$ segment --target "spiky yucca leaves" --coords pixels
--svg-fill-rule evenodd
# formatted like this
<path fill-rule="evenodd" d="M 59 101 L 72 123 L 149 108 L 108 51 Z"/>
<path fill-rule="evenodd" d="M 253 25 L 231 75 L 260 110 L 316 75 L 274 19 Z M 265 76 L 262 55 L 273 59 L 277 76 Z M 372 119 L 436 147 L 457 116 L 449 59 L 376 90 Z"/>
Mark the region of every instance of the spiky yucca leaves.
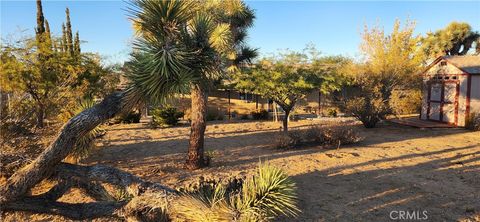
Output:
<path fill-rule="evenodd" d="M 297 198 L 295 183 L 281 170 L 267 163 L 260 163 L 257 173 L 254 177 L 245 181 L 242 188 L 241 196 L 237 196 L 232 202 L 235 209 L 241 213 L 240 221 L 267 221 L 281 215 L 290 216 L 296 216 L 300 211 L 296 204 Z"/>
<path fill-rule="evenodd" d="M 162 102 L 162 100 L 177 93 L 187 93 L 191 83 L 215 80 L 221 77 L 224 65 L 225 57 L 233 52 L 233 45 L 230 24 L 222 21 L 214 14 L 206 10 L 204 2 L 174 0 L 170 1 L 152 0 L 133 0 L 128 9 L 137 36 L 134 42 L 134 50 L 127 74 L 133 88 L 150 100 Z"/>
<path fill-rule="evenodd" d="M 194 221 L 269 221 L 280 215 L 289 216 L 296 216 L 300 211 L 296 204 L 297 199 L 295 191 L 296 187 L 294 183 L 284 172 L 277 168 L 266 163 L 261 163 L 256 174 L 252 177 L 240 183 L 231 181 L 226 184 L 218 183 L 204 183 L 195 191 L 187 192 L 174 206 L 175 211 L 185 219 Z"/>
<path fill-rule="evenodd" d="M 69 162 L 77 162 L 82 159 L 88 156 L 91 150 L 95 146 L 94 142 L 95 138 L 104 134 L 105 131 L 100 125 L 95 128 L 83 136 L 79 137 L 72 152 L 70 154 L 66 159 Z M 89 98 L 79 101 L 78 105 L 75 111 L 74 110 L 74 115 L 76 115 L 83 111 L 92 107 L 96 104 L 94 100 Z"/>

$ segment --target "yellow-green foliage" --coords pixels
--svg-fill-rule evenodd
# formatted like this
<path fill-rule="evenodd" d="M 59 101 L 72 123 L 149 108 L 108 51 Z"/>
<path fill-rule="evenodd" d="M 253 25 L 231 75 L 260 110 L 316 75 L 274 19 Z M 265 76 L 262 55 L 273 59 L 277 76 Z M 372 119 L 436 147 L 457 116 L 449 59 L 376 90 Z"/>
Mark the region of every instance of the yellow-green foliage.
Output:
<path fill-rule="evenodd" d="M 296 216 L 300 211 L 297 205 L 296 187 L 294 182 L 281 170 L 271 165 L 261 162 L 255 175 L 247 179 L 241 183 L 236 182 L 227 184 L 216 183 L 205 186 L 199 187 L 197 192 L 187 192 L 177 201 L 173 207 L 174 211 L 182 218 L 189 221 L 269 221 L 280 215 L 289 216 Z"/>
<path fill-rule="evenodd" d="M 386 34 L 382 28 L 378 26 L 371 28 L 365 27 L 365 31 L 362 34 L 361 50 L 365 57 L 365 62 L 346 67 L 345 72 L 349 74 L 354 92 L 346 98 L 342 108 L 348 113 L 356 117 L 368 128 L 375 127 L 376 123 L 383 119 L 392 112 L 389 101 L 393 91 L 397 89 L 403 90 L 407 89 L 411 89 L 415 90 L 420 88 L 421 78 L 418 72 L 421 66 L 422 58 L 422 54 L 418 47 L 419 37 L 414 35 L 414 31 L 415 23 L 407 21 L 405 26 L 402 28 L 398 19 L 394 25 L 392 33 Z"/>
<path fill-rule="evenodd" d="M 390 97 L 389 104 L 393 112 L 394 113 L 398 115 L 403 114 L 414 114 L 419 113 L 419 112 L 421 108 L 421 90 L 419 89 L 412 89 L 408 90 L 396 90 L 392 91 L 392 93 Z"/>

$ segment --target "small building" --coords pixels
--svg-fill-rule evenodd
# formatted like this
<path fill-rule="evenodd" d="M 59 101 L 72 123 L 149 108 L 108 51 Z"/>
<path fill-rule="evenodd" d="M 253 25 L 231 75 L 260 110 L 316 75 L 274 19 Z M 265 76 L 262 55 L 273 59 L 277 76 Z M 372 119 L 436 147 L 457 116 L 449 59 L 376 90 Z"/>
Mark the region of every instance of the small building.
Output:
<path fill-rule="evenodd" d="M 422 108 L 420 118 L 424 120 L 428 120 L 442 122 L 457 126 L 465 126 L 466 121 L 472 113 L 480 112 L 480 56 L 469 55 L 467 56 L 443 56 L 438 58 L 430 65 L 426 69 L 423 74 L 423 89 Z"/>

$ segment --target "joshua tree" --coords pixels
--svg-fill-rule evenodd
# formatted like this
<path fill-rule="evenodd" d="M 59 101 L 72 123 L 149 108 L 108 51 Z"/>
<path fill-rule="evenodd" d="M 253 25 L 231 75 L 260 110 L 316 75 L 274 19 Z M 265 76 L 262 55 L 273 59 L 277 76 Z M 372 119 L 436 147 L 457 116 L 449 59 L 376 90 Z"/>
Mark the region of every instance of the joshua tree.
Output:
<path fill-rule="evenodd" d="M 138 28 L 139 34 L 131 61 L 128 66 L 131 80 L 129 86 L 125 91 L 117 92 L 105 97 L 103 101 L 83 111 L 72 118 L 64 125 L 55 139 L 35 160 L 10 176 L 0 188 L 0 210 L 24 210 L 43 213 L 61 214 L 73 219 L 84 219 L 102 216 L 121 215 L 125 216 L 134 215 L 143 219 L 160 220 L 165 204 L 178 196 L 176 191 L 156 183 L 146 182 L 132 175 L 114 168 L 102 166 L 83 166 L 61 163 L 74 149 L 78 140 L 92 131 L 100 124 L 121 113 L 130 111 L 141 99 L 150 99 L 161 101 L 175 94 L 186 92 L 191 87 L 204 96 L 200 104 L 205 105 L 206 99 L 204 92 L 205 80 L 220 74 L 227 60 L 238 64 L 238 57 L 233 56 L 228 60 L 223 58 L 237 51 L 249 51 L 233 47 L 232 29 L 229 23 L 221 23 L 219 18 L 214 17 L 213 11 L 206 12 L 206 7 L 213 7 L 216 3 L 197 5 L 197 2 L 139 0 L 131 4 L 132 19 Z M 98 202 L 73 204 L 58 202 L 59 198 L 72 187 L 77 187 L 86 191 L 89 196 L 95 198 Z M 124 188 L 134 198 L 129 201 L 112 201 L 111 197 L 105 195 L 104 188 L 99 182 L 112 184 Z M 44 179 L 50 179 L 59 183 L 43 195 L 28 195 L 28 191 Z M 204 125 L 204 114 L 198 114 L 199 122 Z M 203 142 L 203 130 L 200 136 Z M 226 2 L 217 4 L 231 4 Z M 202 129 L 198 127 L 191 130 Z"/>
<path fill-rule="evenodd" d="M 214 80 L 220 79 L 232 67 L 240 65 L 243 61 L 250 61 L 251 57 L 256 55 L 255 51 L 245 46 L 243 42 L 246 36 L 246 30 L 253 22 L 253 12 L 242 2 L 238 0 L 226 1 L 208 1 L 204 2 L 188 1 L 164 1 L 140 0 L 133 3 L 130 8 L 131 18 L 136 28 L 138 37 L 135 44 L 136 50 L 134 57 L 137 64 L 148 64 L 149 69 L 145 70 L 135 68 L 130 78 L 142 91 L 147 98 L 157 100 L 156 96 L 150 95 L 155 93 L 159 86 L 155 80 L 159 77 L 149 74 L 153 72 L 168 79 L 170 75 L 177 75 L 184 84 L 190 88 L 191 102 L 191 129 L 188 153 L 186 164 L 187 168 L 192 169 L 201 168 L 204 164 L 203 150 L 206 119 L 208 91 Z"/>

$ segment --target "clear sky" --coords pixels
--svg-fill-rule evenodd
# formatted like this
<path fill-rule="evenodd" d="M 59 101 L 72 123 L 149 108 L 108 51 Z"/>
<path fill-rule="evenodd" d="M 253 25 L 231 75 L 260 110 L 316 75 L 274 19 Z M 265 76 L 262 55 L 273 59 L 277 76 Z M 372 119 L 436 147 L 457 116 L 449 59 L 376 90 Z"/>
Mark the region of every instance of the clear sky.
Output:
<path fill-rule="evenodd" d="M 379 22 L 387 31 L 391 30 L 394 21 L 397 17 L 402 21 L 409 18 L 417 22 L 416 34 L 421 34 L 442 28 L 452 21 L 459 21 L 468 22 L 475 30 L 480 31 L 480 1 L 453 2 L 443 1 L 402 2 L 372 1 L 366 2 L 352 1 L 348 2 L 310 1 L 250 1 L 246 3 L 256 11 L 256 19 L 254 27 L 250 30 L 249 41 L 250 45 L 259 49 L 263 55 L 285 48 L 300 50 L 308 43 L 314 43 L 324 55 L 331 55 L 340 54 L 350 56 L 358 56 L 358 45 L 360 41 L 360 33 L 364 24 L 373 25 Z M 97 52 L 104 56 L 111 62 L 121 62 L 126 60 L 131 47 L 132 32 L 131 25 L 127 18 L 126 11 L 127 3 L 123 1 L 43 1 L 44 16 L 48 19 L 53 33 L 61 35 L 61 24 L 65 19 L 65 7 L 69 6 L 73 31 L 79 30 L 83 51 Z M 36 18 L 36 5 L 34 1 L 7 1 L 1 0 L 0 32 L 3 39 L 28 35 L 33 35 Z M 23 33 L 19 34 L 22 29 Z"/>

